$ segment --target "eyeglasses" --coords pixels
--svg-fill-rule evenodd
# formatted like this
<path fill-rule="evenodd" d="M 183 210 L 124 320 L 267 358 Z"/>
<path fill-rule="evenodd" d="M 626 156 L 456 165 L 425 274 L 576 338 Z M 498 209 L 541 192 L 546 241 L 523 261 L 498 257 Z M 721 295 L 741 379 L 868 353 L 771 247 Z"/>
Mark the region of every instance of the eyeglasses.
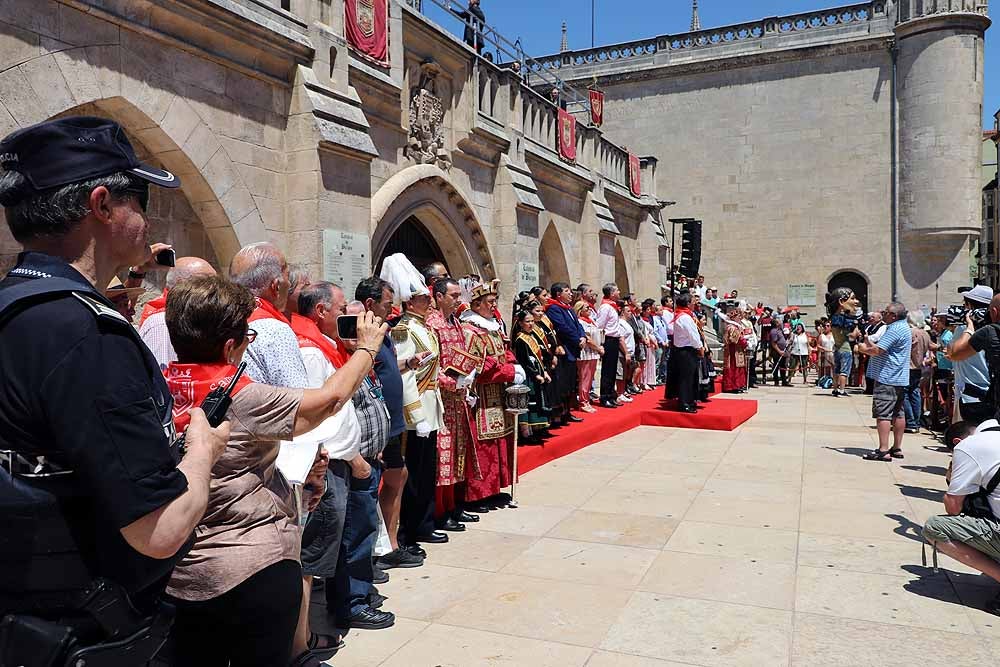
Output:
<path fill-rule="evenodd" d="M 141 209 L 144 213 L 147 211 L 149 199 L 149 191 L 148 186 L 135 186 L 124 189 L 124 193 L 126 194 L 135 196 L 139 204 Z"/>
<path fill-rule="evenodd" d="M 245 335 L 245 338 L 248 344 L 252 343 L 256 338 L 258 334 L 254 329 L 248 328 Z"/>

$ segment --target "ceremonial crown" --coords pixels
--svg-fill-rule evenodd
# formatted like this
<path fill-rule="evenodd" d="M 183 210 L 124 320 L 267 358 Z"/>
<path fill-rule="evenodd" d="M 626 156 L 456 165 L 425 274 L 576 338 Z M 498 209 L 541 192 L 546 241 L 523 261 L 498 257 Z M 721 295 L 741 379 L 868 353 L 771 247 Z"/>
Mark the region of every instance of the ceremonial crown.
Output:
<path fill-rule="evenodd" d="M 471 293 L 471 300 L 474 301 L 490 295 L 498 295 L 500 282 L 498 278 L 492 281 L 481 283 L 473 287 Z"/>

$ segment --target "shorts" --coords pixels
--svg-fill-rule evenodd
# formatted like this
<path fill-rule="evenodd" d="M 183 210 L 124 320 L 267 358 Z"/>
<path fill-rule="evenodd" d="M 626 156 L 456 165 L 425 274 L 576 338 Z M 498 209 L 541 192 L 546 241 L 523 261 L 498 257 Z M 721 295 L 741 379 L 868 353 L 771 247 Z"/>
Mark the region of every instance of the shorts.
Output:
<path fill-rule="evenodd" d="M 351 475 L 349 466 L 342 460 L 330 460 L 326 478 L 326 491 L 316 509 L 310 514 L 303 530 L 301 544 L 301 561 L 303 575 L 324 577 L 332 579 L 336 571 L 347 508 L 348 492 Z"/>
<path fill-rule="evenodd" d="M 873 418 L 880 421 L 892 421 L 896 419 L 905 417 L 904 408 L 904 401 L 907 388 L 883 384 L 876 382 L 873 393 L 872 412 Z"/>
<path fill-rule="evenodd" d="M 790 360 L 790 370 L 793 372 L 804 368 L 808 368 L 808 355 L 791 355 Z"/>
<path fill-rule="evenodd" d="M 391 470 L 405 468 L 405 463 L 402 446 L 402 434 L 389 437 L 388 441 L 382 453 L 382 461 L 385 468 Z"/>
<path fill-rule="evenodd" d="M 1000 524 L 995 520 L 987 518 L 978 518 L 965 515 L 943 515 L 930 517 L 923 528 L 923 535 L 926 539 L 938 542 L 961 542 L 983 553 L 994 560 L 1000 562 Z"/>
<path fill-rule="evenodd" d="M 835 375 L 849 376 L 852 370 L 853 364 L 853 353 L 850 351 L 837 351 L 834 353 L 835 367 Z"/>

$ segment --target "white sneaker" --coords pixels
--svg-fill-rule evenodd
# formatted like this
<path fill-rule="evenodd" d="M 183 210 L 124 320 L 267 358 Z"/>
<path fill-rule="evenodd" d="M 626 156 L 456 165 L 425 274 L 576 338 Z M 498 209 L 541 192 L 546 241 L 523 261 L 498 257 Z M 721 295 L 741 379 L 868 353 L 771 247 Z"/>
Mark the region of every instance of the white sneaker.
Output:
<path fill-rule="evenodd" d="M 627 396 L 623 395 L 622 395 L 618 397 L 618 401 L 621 402 L 628 403 L 632 403 L 633 399 Z"/>

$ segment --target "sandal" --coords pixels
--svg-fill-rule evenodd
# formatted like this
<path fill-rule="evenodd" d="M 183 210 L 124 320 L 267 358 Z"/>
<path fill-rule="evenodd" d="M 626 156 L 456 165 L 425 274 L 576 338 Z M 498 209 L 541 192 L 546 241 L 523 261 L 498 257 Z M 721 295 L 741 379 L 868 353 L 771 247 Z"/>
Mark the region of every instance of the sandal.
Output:
<path fill-rule="evenodd" d="M 902 452 L 901 448 L 895 447 L 889 450 L 889 454 L 890 454 L 892 458 L 899 459 L 904 459 L 905 457 Z"/>
<path fill-rule="evenodd" d="M 862 458 L 866 460 L 872 461 L 891 462 L 892 457 L 889 451 L 883 451 L 876 449 L 866 454 Z"/>
<path fill-rule="evenodd" d="M 325 661 L 331 658 L 341 649 L 345 646 L 345 642 L 338 636 L 329 635 L 312 632 L 310 635 L 307 646 L 309 654 L 321 661 Z"/>

